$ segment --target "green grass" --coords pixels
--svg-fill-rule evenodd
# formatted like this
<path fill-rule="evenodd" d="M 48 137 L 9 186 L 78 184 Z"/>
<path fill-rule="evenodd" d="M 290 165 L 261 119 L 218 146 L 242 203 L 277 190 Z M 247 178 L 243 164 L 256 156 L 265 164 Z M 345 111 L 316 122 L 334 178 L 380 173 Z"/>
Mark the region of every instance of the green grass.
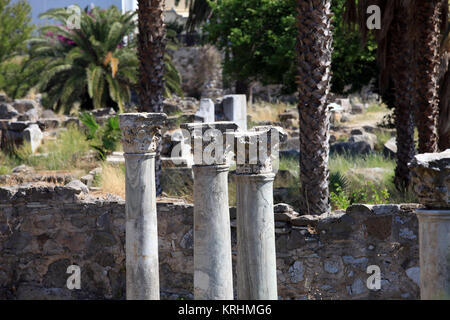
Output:
<path fill-rule="evenodd" d="M 389 111 L 386 106 L 387 105 L 381 104 L 375 104 L 377 103 L 369 105 L 366 112 L 369 113 L 375 113 L 384 112 L 388 113 Z"/>
<path fill-rule="evenodd" d="M 82 131 L 74 127 L 70 127 L 65 131 L 61 132 L 56 141 L 49 142 L 38 149 L 39 153 L 47 153 L 49 156 L 38 156 L 32 154 L 29 145 L 25 144 L 19 147 L 15 148 L 11 154 L 2 154 L 0 157 L 3 163 L 0 170 L 6 172 L 16 166 L 23 164 L 30 166 L 38 170 L 71 170 L 82 167 L 87 164 L 80 160 L 89 151 L 90 147 L 85 135 Z"/>
<path fill-rule="evenodd" d="M 387 141 L 396 135 L 392 131 L 382 130 L 376 130 L 374 134 L 377 136 L 377 142 L 374 147 L 375 151 L 380 152 L 382 152 Z"/>
<path fill-rule="evenodd" d="M 332 155 L 329 162 L 330 178 L 331 181 L 330 186 L 332 205 L 335 209 L 345 209 L 348 204 L 357 203 L 373 204 L 396 203 L 404 203 L 417 202 L 417 198 L 413 192 L 402 193 L 397 190 L 393 182 L 394 172 L 396 165 L 395 161 L 391 159 L 386 159 L 381 153 L 374 153 L 366 156 Z M 280 170 L 289 170 L 295 178 L 287 181 L 280 179 L 275 180 L 275 187 L 283 187 L 292 188 L 292 197 L 298 197 L 298 191 L 300 187 L 299 176 L 299 166 L 296 159 L 283 158 L 280 162 Z M 364 169 L 381 168 L 374 170 L 375 174 L 363 171 Z"/>

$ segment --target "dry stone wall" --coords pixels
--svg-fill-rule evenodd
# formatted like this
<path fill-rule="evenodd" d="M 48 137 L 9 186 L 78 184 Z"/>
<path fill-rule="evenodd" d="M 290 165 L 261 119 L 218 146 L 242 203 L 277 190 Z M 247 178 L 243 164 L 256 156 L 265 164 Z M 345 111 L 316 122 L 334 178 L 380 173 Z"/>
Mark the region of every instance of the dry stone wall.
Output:
<path fill-rule="evenodd" d="M 94 196 L 85 194 L 75 185 L 65 187 L 33 184 L 13 187 L 0 187 L 0 299 L 125 299 L 125 204 L 122 199 L 112 196 Z M 281 299 L 417 299 L 419 295 L 419 276 L 417 220 L 413 211 L 416 205 L 352 206 L 345 212 L 339 212 L 327 217 L 297 216 L 288 205 L 275 205 L 278 294 Z M 161 299 L 193 298 L 193 206 L 189 204 L 159 202 L 158 207 L 158 220 Z M 81 290 L 68 290 L 65 282 L 70 275 L 65 272 L 70 264 L 81 266 Z M 381 290 L 371 291 L 367 289 L 366 282 L 369 276 L 366 272 L 368 265 L 378 265 L 381 271 Z M 236 211 L 233 207 L 230 211 L 232 229 L 233 261 L 235 271 L 236 253 Z"/>

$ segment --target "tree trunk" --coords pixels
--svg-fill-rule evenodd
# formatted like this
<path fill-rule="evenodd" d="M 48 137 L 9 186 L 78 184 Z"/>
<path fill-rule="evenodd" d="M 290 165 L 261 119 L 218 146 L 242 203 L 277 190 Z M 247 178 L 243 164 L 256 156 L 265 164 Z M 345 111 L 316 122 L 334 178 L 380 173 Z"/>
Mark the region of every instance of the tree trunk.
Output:
<path fill-rule="evenodd" d="M 440 110 L 439 133 L 439 148 L 442 152 L 450 148 L 450 69 L 448 69 L 443 78 L 441 82 L 441 86 L 440 88 L 441 92 L 440 97 L 440 105 L 439 110 Z"/>
<path fill-rule="evenodd" d="M 141 112 L 163 112 L 164 78 L 164 70 L 165 32 L 163 12 L 164 12 L 164 0 L 138 0 L 138 26 L 139 30 L 138 39 L 139 75 L 138 91 L 139 95 L 139 105 L 138 110 Z M 162 192 L 160 181 L 161 171 L 161 163 L 160 156 L 161 146 L 159 146 L 156 156 L 155 169 L 156 192 L 159 196 Z"/>
<path fill-rule="evenodd" d="M 419 153 L 430 153 L 438 151 L 438 141 L 437 128 L 439 111 L 438 108 L 438 100 L 439 86 L 438 79 L 439 71 L 441 23 L 443 8 L 441 0 L 428 0 L 426 1 L 417 1 L 417 20 L 415 23 L 419 26 L 416 31 L 418 32 L 415 45 L 416 51 L 416 83 L 415 88 L 416 94 L 415 98 L 418 113 L 417 118 L 417 123 L 419 134 Z"/>
<path fill-rule="evenodd" d="M 412 50 L 409 45 L 408 40 L 408 25 L 404 18 L 407 14 L 406 7 L 400 6 L 396 9 L 391 28 L 391 41 L 389 51 L 389 58 L 392 64 L 392 77 L 394 85 L 395 107 L 394 109 L 397 138 L 397 166 L 395 170 L 395 185 L 401 191 L 406 191 L 410 183 L 410 172 L 408 164 L 413 158 L 415 154 L 414 133 L 414 122 L 413 101 L 414 91 L 413 84 L 414 78 L 409 70 L 412 57 Z"/>
<path fill-rule="evenodd" d="M 298 0 L 298 37 L 297 41 L 298 63 L 298 77 L 297 81 L 299 94 L 300 136 L 300 180 L 301 184 L 300 197 L 301 214 L 320 215 L 331 211 L 329 195 L 329 171 L 328 167 L 329 153 L 329 134 L 330 120 L 328 108 L 328 101 L 330 88 L 332 43 L 331 20 L 331 0 Z"/>

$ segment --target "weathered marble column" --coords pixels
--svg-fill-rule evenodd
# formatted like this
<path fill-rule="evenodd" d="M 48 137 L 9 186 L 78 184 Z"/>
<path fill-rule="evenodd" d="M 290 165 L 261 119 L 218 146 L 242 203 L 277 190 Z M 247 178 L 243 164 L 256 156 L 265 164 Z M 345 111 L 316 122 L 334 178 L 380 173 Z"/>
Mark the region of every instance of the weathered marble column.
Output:
<path fill-rule="evenodd" d="M 159 284 L 158 240 L 157 223 L 155 176 L 155 153 L 157 146 L 161 139 L 160 129 L 167 117 L 164 113 L 131 113 L 119 115 L 120 128 L 122 132 L 122 139 L 126 169 L 126 296 L 128 300 L 160 300 Z"/>
<path fill-rule="evenodd" d="M 194 174 L 194 299 L 199 300 L 233 300 L 233 295 L 231 240 L 230 219 L 228 197 L 228 176 L 229 166 L 226 161 L 224 144 L 225 140 L 222 134 L 228 130 L 237 130 L 237 124 L 230 122 L 217 122 L 213 123 L 201 123 L 185 124 L 180 127 L 188 130 L 191 135 L 192 147 L 194 154 L 194 164 L 193 168 Z"/>
<path fill-rule="evenodd" d="M 422 300 L 439 299 L 450 299 L 450 149 L 442 153 L 426 154 L 417 155 L 410 164 L 412 171 L 412 182 L 415 190 L 419 197 L 419 202 L 427 208 L 416 211 L 419 222 L 419 244 L 420 266 L 420 288 Z"/>
<path fill-rule="evenodd" d="M 235 135 L 236 172 L 235 179 L 236 183 L 237 205 L 237 282 L 238 300 L 278 300 L 274 218 L 273 203 L 273 183 L 275 176 L 272 165 L 274 144 L 278 144 L 281 132 L 274 128 L 263 127 L 264 130 L 252 132 L 239 133 Z"/>

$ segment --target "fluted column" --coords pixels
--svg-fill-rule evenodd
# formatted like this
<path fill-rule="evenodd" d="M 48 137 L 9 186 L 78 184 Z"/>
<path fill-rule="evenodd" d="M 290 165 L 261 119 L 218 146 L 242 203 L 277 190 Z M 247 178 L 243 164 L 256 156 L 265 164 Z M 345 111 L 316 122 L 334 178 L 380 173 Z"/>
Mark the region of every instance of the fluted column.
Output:
<path fill-rule="evenodd" d="M 275 176 L 273 166 L 274 147 L 278 147 L 281 131 L 271 127 L 257 127 L 255 131 L 235 134 L 236 173 L 235 177 L 237 198 L 237 284 L 238 300 L 278 300 L 277 281 L 275 235 L 273 203 L 273 184 Z"/>
<path fill-rule="evenodd" d="M 128 300 L 160 300 L 159 277 L 158 242 L 156 200 L 155 175 L 155 151 L 161 139 L 160 129 L 167 117 L 164 113 L 131 113 L 119 115 L 120 128 L 122 132 L 122 139 L 126 169 L 126 296 Z"/>
<path fill-rule="evenodd" d="M 182 128 L 188 130 L 191 138 L 194 155 L 194 164 L 193 168 L 194 174 L 194 299 L 199 300 L 233 300 L 233 293 L 231 238 L 230 219 L 228 197 L 228 178 L 229 166 L 226 161 L 225 154 L 225 140 L 222 134 L 229 130 L 237 130 L 237 125 L 230 122 L 216 122 L 214 123 L 203 123 L 183 124 Z"/>
<path fill-rule="evenodd" d="M 412 183 L 419 198 L 419 202 L 425 206 L 425 209 L 417 210 L 416 212 L 419 222 L 419 244 L 420 266 L 420 291 L 422 300 L 441 299 L 450 299 L 450 148 L 442 153 L 433 153 L 417 155 L 410 164 L 412 175 Z"/>

